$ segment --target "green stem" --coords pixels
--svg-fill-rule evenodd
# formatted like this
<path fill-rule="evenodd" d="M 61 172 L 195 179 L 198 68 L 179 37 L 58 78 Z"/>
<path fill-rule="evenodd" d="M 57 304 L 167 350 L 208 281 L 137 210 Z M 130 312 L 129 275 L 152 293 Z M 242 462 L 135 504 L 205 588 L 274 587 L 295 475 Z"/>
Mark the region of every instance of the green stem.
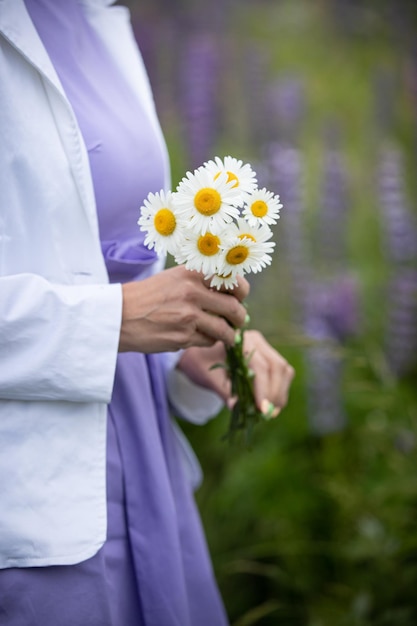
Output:
<path fill-rule="evenodd" d="M 253 374 L 250 369 L 248 359 L 244 356 L 243 346 L 244 330 L 243 328 L 237 336 L 237 340 L 233 346 L 226 349 L 226 355 L 227 367 L 231 382 L 232 394 L 237 400 L 231 412 L 229 428 L 227 435 L 231 440 L 237 431 L 243 431 L 247 442 L 250 440 L 253 428 L 262 415 L 256 405 L 253 389 Z"/>

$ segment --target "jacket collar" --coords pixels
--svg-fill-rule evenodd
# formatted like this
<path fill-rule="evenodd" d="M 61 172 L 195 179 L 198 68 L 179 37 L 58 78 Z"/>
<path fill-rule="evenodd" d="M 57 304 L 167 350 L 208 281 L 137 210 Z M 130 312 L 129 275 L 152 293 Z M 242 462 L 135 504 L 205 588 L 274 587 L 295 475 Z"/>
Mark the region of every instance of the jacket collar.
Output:
<path fill-rule="evenodd" d="M 60 81 L 42 42 L 26 8 L 24 0 L 0 0 L 0 35 L 2 35 L 35 67 L 55 86 L 64 98 L 66 97 Z M 102 8 L 114 4 L 115 0 L 78 0 L 82 4 L 88 8 Z"/>
<path fill-rule="evenodd" d="M 55 70 L 26 8 L 24 0 L 0 0 L 0 35 L 2 35 L 40 72 L 58 89 L 62 96 L 65 96 L 62 86 Z"/>

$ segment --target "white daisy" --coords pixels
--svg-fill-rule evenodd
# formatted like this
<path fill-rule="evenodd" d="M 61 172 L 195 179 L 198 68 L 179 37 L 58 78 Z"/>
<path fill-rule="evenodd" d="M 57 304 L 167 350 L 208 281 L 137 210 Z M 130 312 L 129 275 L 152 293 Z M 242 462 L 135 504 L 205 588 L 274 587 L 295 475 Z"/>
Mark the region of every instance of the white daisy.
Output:
<path fill-rule="evenodd" d="M 181 243 L 184 226 L 184 222 L 177 214 L 173 202 L 173 195 L 170 191 L 166 192 L 162 191 L 155 193 L 149 193 L 141 209 L 141 213 L 138 223 L 142 231 L 147 232 L 144 242 L 147 247 L 151 249 L 154 248 L 158 254 L 164 254 L 169 253 L 175 256 L 178 247 Z"/>
<path fill-rule="evenodd" d="M 271 254 L 275 245 L 274 242 L 256 240 L 252 235 L 244 234 L 234 237 L 223 251 L 220 274 L 227 275 L 231 272 L 243 275 L 251 272 L 255 273 L 258 272 L 272 261 Z"/>
<path fill-rule="evenodd" d="M 260 243 L 267 242 L 273 236 L 273 232 L 269 226 L 258 221 L 254 224 L 251 224 L 246 218 L 238 218 L 235 222 L 228 227 L 228 233 L 232 236 L 242 239 L 246 237 L 253 240 L 255 242 Z M 272 249 L 276 244 L 271 243 Z"/>
<path fill-rule="evenodd" d="M 263 188 L 255 190 L 250 197 L 246 199 L 243 211 L 243 215 L 251 225 L 255 225 L 258 222 L 269 224 L 275 224 L 279 218 L 279 212 L 282 207 L 279 196 Z"/>
<path fill-rule="evenodd" d="M 203 234 L 208 231 L 213 232 L 218 232 L 228 223 L 239 216 L 239 211 L 234 205 L 239 196 L 239 192 L 227 180 L 227 174 L 223 171 L 215 180 L 207 169 L 200 167 L 192 173 L 188 172 L 179 184 L 174 195 L 174 201 L 177 213 L 189 223 L 190 227 Z"/>
<path fill-rule="evenodd" d="M 177 253 L 175 259 L 178 264 L 185 264 L 186 269 L 202 272 L 205 276 L 209 276 L 215 273 L 218 269 L 222 251 L 224 247 L 226 234 L 221 237 L 217 234 L 207 231 L 203 234 L 189 230 L 186 237 Z"/>
<path fill-rule="evenodd" d="M 238 274 L 236 272 L 232 272 L 226 275 L 217 273 L 212 276 L 211 279 L 210 287 L 215 288 L 219 290 L 222 288 L 233 290 L 234 286 L 237 286 L 238 282 L 237 278 Z"/>
<path fill-rule="evenodd" d="M 226 172 L 228 182 L 231 182 L 234 188 L 238 189 L 241 195 L 241 204 L 245 199 L 246 195 L 254 192 L 257 187 L 256 175 L 250 164 L 246 163 L 244 165 L 242 161 L 230 156 L 226 156 L 223 160 L 217 156 L 212 160 L 209 161 L 203 165 L 212 173 L 214 178 L 218 177 L 221 172 Z"/>

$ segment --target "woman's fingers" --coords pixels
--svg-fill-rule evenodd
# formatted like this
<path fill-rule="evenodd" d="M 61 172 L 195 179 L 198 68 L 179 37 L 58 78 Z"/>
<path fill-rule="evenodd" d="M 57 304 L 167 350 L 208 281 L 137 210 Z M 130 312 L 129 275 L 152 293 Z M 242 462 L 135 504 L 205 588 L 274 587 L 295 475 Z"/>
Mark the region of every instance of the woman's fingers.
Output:
<path fill-rule="evenodd" d="M 231 325 L 235 328 L 242 327 L 244 324 L 247 312 L 245 308 L 235 296 L 224 293 L 206 290 L 200 294 L 200 304 L 202 308 L 202 312 L 210 314 L 227 321 Z M 213 327 L 222 329 L 222 325 L 216 322 Z M 210 319 L 205 319 L 204 323 L 211 327 Z M 233 343 L 234 331 L 232 334 L 232 342 L 226 343 Z M 217 338 L 222 339 L 222 337 Z"/>
<path fill-rule="evenodd" d="M 249 365 L 254 373 L 254 393 L 257 406 L 264 414 L 275 418 L 288 401 L 289 390 L 295 374 L 294 368 L 268 343 L 260 332 L 253 330 L 246 330 L 244 336 L 244 349 L 247 356 L 251 355 Z M 218 393 L 230 409 L 236 400 L 231 394 L 231 386 L 226 369 L 222 367 L 212 370 L 213 365 L 225 362 L 225 347 L 220 341 L 210 347 L 204 348 L 192 347 L 184 352 L 179 362 L 179 366 L 193 381 Z"/>
<path fill-rule="evenodd" d="M 246 310 L 239 300 L 248 290 L 244 280 L 239 281 L 239 288 L 235 295 L 212 290 L 205 284 L 204 277 L 199 273 L 186 270 L 183 266 L 178 266 L 141 281 L 122 284 L 123 302 L 122 321 L 119 347 L 119 351 L 131 351 L 150 352 L 171 351 L 192 346 L 209 346 L 218 340 L 233 346 L 235 334 L 234 328 L 243 326 L 246 315 Z"/>
<path fill-rule="evenodd" d="M 282 408 L 287 404 L 290 386 L 295 374 L 295 370 L 264 338 L 261 334 L 256 331 L 246 331 L 245 336 L 245 350 L 249 355 L 252 351 L 252 356 L 249 365 L 255 374 L 254 379 L 254 390 L 255 400 L 258 407 L 262 412 L 276 418 Z"/>
<path fill-rule="evenodd" d="M 234 295 L 238 300 L 242 302 L 246 299 L 249 294 L 250 289 L 250 285 L 247 279 L 238 275 L 237 280 L 237 285 L 234 286 L 233 290 L 228 290 L 227 293 Z"/>
<path fill-rule="evenodd" d="M 184 347 L 189 347 L 193 345 L 199 346 L 208 345 L 212 345 L 219 340 L 225 344 L 230 346 L 233 345 L 236 331 L 224 318 L 203 311 L 198 317 L 196 329 L 200 335 L 204 336 L 210 343 L 195 342 L 192 336 L 189 345 Z"/>
<path fill-rule="evenodd" d="M 218 394 L 226 404 L 230 400 L 231 392 L 231 384 L 226 369 L 222 367 L 213 368 L 213 366 L 224 363 L 225 357 L 225 349 L 222 342 L 218 342 L 209 348 L 192 347 L 184 351 L 179 361 L 178 366 L 192 381 L 199 385 L 210 389 Z"/>

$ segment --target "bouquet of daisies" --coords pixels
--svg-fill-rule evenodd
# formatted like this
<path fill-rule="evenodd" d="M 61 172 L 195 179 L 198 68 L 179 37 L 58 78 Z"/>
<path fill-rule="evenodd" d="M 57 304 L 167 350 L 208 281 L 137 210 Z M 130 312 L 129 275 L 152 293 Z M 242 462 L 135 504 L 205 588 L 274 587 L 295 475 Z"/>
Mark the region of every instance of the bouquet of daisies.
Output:
<path fill-rule="evenodd" d="M 145 245 L 161 254 L 171 254 L 177 264 L 184 264 L 187 269 L 203 273 L 212 288 L 232 290 L 237 283 L 237 276 L 258 272 L 271 263 L 271 257 L 275 244 L 271 239 L 273 234 L 270 226 L 277 222 L 281 206 L 279 196 L 264 188 L 258 189 L 256 174 L 250 165 L 227 155 L 224 159 L 216 157 L 194 171 L 186 174 L 174 191 L 150 193 L 141 208 L 141 213 L 138 223 L 141 229 L 146 232 Z M 232 391 L 237 400 L 231 412 L 229 435 L 233 435 L 238 430 L 244 430 L 249 436 L 254 424 L 261 418 L 270 418 L 274 407 L 266 415 L 257 409 L 252 390 L 253 374 L 250 369 L 250 355 L 245 356 L 243 349 L 244 328 L 236 336 L 235 346 L 226 348 L 226 363 L 214 366 L 226 368 L 231 381 Z"/>

